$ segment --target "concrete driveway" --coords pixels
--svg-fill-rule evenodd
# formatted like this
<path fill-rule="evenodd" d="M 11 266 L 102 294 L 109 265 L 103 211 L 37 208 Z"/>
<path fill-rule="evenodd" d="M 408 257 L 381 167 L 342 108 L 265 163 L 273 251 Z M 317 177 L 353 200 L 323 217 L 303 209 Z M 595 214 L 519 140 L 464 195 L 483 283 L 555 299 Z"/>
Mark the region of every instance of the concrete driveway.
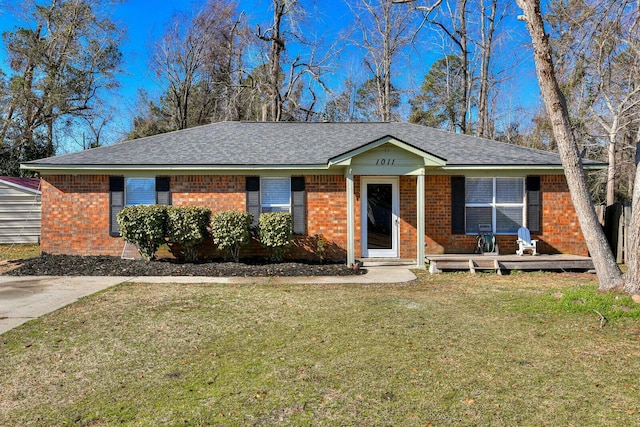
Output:
<path fill-rule="evenodd" d="M 342 283 L 363 284 L 408 282 L 417 279 L 407 266 L 380 266 L 367 267 L 367 274 L 352 276 L 277 277 L 180 277 L 172 276 L 162 277 L 88 276 L 68 277 L 46 276 L 0 276 L 0 334 L 33 319 L 68 305 L 83 297 L 127 281 L 133 281 L 141 283 L 229 283 L 282 284 L 335 284 Z"/>
<path fill-rule="evenodd" d="M 30 320 L 56 310 L 74 302 L 80 298 L 94 293 L 130 279 L 126 277 L 78 277 L 30 276 L 22 277 L 0 276 L 0 334 Z"/>

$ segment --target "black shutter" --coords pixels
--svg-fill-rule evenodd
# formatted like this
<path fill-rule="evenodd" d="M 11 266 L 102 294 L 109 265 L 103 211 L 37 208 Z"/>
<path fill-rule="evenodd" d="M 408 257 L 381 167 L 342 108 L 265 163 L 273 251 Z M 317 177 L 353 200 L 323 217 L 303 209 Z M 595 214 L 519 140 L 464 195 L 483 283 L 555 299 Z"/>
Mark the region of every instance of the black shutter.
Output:
<path fill-rule="evenodd" d="M 156 182 L 155 186 L 156 188 L 156 203 L 160 205 L 171 205 L 170 181 L 170 177 L 156 177 Z"/>
<path fill-rule="evenodd" d="M 110 205 L 110 227 L 109 232 L 112 237 L 120 236 L 120 232 L 119 225 L 117 221 L 117 214 L 121 211 L 124 206 L 124 177 L 120 176 L 110 176 L 109 179 Z"/>
<path fill-rule="evenodd" d="M 527 203 L 527 228 L 533 233 L 541 233 L 541 195 L 540 176 L 528 176 L 526 179 Z"/>
<path fill-rule="evenodd" d="M 257 227 L 258 223 L 261 209 L 260 198 L 260 177 L 246 177 L 246 211 L 253 215 L 253 220 L 252 225 Z"/>
<path fill-rule="evenodd" d="M 451 210 L 452 234 L 465 234 L 465 177 L 460 177 L 456 176 L 451 178 Z"/>
<path fill-rule="evenodd" d="M 306 232 L 306 199 L 305 182 L 304 177 L 291 177 L 291 201 L 292 225 L 294 234 L 304 235 Z"/>

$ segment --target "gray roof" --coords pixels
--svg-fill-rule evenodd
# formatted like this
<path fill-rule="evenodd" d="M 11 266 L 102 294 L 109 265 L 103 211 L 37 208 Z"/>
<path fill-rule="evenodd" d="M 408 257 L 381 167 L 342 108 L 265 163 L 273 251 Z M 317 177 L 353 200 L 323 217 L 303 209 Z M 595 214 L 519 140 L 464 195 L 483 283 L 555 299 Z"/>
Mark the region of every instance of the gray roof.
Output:
<path fill-rule="evenodd" d="M 204 167 L 227 166 L 243 166 L 326 165 L 331 159 L 387 137 L 393 138 L 446 161 L 447 166 L 562 166 L 557 154 L 406 123 L 317 123 L 295 122 L 220 122 L 197 127 L 124 142 L 108 146 L 48 158 L 25 163 L 30 168 L 53 166 L 83 167 L 92 166 L 200 166 Z"/>

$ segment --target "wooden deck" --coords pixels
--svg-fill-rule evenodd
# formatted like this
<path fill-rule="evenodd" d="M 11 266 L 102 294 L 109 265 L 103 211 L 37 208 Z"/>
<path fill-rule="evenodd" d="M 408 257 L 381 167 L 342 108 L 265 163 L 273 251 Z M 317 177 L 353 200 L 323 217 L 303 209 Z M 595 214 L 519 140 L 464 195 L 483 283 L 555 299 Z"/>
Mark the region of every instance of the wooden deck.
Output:
<path fill-rule="evenodd" d="M 488 255 L 466 254 L 444 254 L 440 255 L 426 255 L 426 260 L 429 265 L 429 271 L 433 274 L 448 270 L 458 270 L 469 271 L 475 274 L 476 271 L 495 271 L 498 275 L 510 270 L 547 271 L 586 271 L 593 270 L 594 266 L 590 257 L 564 254 L 550 255 L 541 254 L 536 256 L 528 255 Z"/>

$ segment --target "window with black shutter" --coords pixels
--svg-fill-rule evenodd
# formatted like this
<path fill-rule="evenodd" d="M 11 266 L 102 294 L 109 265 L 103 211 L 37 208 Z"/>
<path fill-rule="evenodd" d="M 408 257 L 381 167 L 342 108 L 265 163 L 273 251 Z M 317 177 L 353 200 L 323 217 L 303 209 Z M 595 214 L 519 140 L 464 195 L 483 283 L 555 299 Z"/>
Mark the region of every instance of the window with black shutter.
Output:
<path fill-rule="evenodd" d="M 291 177 L 291 207 L 293 231 L 294 234 L 302 235 L 306 234 L 306 190 L 304 177 Z"/>
<path fill-rule="evenodd" d="M 451 210 L 452 234 L 465 234 L 465 177 L 456 176 L 451 178 L 451 188 L 452 192 L 451 199 Z"/>
<path fill-rule="evenodd" d="M 246 210 L 252 215 L 253 219 L 252 226 L 258 226 L 259 217 L 261 212 L 260 211 L 261 206 L 260 201 L 260 177 L 246 177 Z"/>
<path fill-rule="evenodd" d="M 110 203 L 110 236 L 120 236 L 120 232 L 119 225 L 117 221 L 117 215 L 124 206 L 125 202 L 124 197 L 124 177 L 120 176 L 111 176 L 109 179 Z"/>
<path fill-rule="evenodd" d="M 111 176 L 109 180 L 110 204 L 110 235 L 115 237 L 120 236 L 119 225 L 117 221 L 117 214 L 121 211 L 124 206 L 130 206 L 144 204 L 148 205 L 152 204 L 171 205 L 170 181 L 170 177 L 142 178 L 133 177 L 127 178 L 120 176 Z"/>
<path fill-rule="evenodd" d="M 272 212 L 290 212 L 292 217 L 292 230 L 294 234 L 306 234 L 306 190 L 304 177 L 279 178 L 275 177 L 268 177 L 264 178 L 256 177 L 246 177 L 246 209 L 253 217 L 253 226 L 257 226 L 259 221 L 259 217 L 261 213 Z"/>
<path fill-rule="evenodd" d="M 540 176 L 530 176 L 526 178 L 527 204 L 527 226 L 532 233 L 541 233 L 541 211 L 541 195 Z"/>
<path fill-rule="evenodd" d="M 156 204 L 163 205 L 171 205 L 170 181 L 170 177 L 156 177 L 155 187 L 156 195 Z"/>

